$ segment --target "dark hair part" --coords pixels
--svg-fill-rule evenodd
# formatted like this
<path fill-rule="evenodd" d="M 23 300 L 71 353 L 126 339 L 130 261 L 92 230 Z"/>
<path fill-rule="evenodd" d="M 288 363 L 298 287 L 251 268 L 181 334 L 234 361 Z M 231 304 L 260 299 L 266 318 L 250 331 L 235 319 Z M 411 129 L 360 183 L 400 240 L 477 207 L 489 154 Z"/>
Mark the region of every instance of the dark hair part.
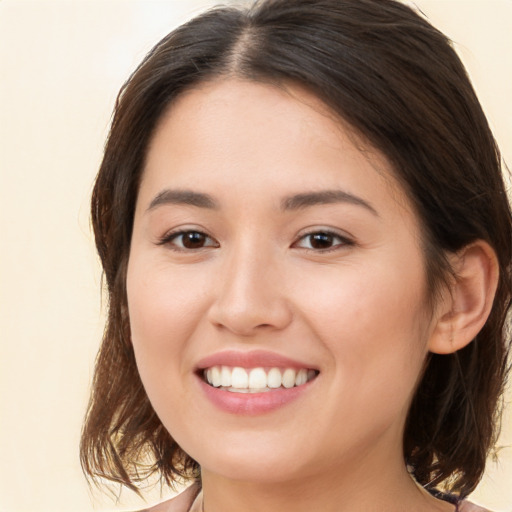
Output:
<path fill-rule="evenodd" d="M 216 8 L 179 27 L 157 44 L 125 84 L 118 97 L 110 133 L 92 197 L 92 222 L 109 294 L 109 317 L 97 360 L 92 393 L 81 442 L 81 463 L 87 474 L 121 482 L 137 492 L 137 484 L 156 472 L 168 485 L 180 478 L 198 478 L 199 465 L 181 450 L 162 425 L 151 406 L 139 378 L 130 338 L 125 282 L 135 205 L 147 148 L 158 121 L 170 103 L 187 88 L 218 77 L 235 77 L 277 84 L 295 83 L 305 86 L 390 160 L 422 223 L 427 276 L 431 298 L 450 273 L 445 256 L 480 238 L 490 243 L 498 256 L 500 276 L 492 311 L 483 329 L 467 347 L 452 355 L 430 355 L 411 406 L 404 433 L 404 457 L 417 481 L 430 489 L 447 482 L 450 490 L 464 496 L 473 490 L 483 474 L 486 458 L 497 438 L 509 342 L 507 315 L 511 301 L 512 219 L 501 172 L 501 157 L 466 72 L 447 38 L 411 9 L 394 0 L 264 0 L 249 8 Z"/>

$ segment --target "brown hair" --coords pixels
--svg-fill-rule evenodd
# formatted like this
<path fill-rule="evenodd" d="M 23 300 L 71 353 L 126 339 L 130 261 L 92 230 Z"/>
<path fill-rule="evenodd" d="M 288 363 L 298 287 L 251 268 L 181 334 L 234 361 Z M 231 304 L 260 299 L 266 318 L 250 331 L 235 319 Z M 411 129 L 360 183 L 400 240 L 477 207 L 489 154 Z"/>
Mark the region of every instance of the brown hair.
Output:
<path fill-rule="evenodd" d="M 486 240 L 498 254 L 500 278 L 492 310 L 484 328 L 467 347 L 452 355 L 431 354 L 411 405 L 404 433 L 404 457 L 418 483 L 432 489 L 448 481 L 448 489 L 465 497 L 476 485 L 484 471 L 486 456 L 496 440 L 500 414 L 500 400 L 506 376 L 509 339 L 506 321 L 511 302 L 512 219 L 503 181 L 500 154 L 464 68 L 447 38 L 411 9 L 395 0 L 264 0 L 249 8 L 216 8 L 179 27 L 159 42 L 127 81 L 118 96 L 113 121 L 92 198 L 92 222 L 109 294 L 109 317 L 97 361 L 91 397 L 81 443 L 81 459 L 85 473 L 123 483 L 137 492 L 137 484 L 156 472 L 168 485 L 180 477 L 198 477 L 199 465 L 180 449 L 160 422 L 150 404 L 139 377 L 130 338 L 125 283 L 135 205 L 147 147 L 156 126 L 167 106 L 188 87 L 216 77 L 233 76 L 273 83 L 298 83 L 308 88 L 388 158 L 422 222 L 424 250 L 431 298 L 450 271 L 444 256 L 478 239 Z"/>

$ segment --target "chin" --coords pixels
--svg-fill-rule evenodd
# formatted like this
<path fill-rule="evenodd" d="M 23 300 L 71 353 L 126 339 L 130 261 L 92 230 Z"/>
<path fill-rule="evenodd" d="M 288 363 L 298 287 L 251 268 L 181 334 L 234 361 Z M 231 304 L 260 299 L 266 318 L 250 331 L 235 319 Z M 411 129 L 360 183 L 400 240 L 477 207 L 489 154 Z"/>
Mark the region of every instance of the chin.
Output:
<path fill-rule="evenodd" d="M 214 451 L 210 450 L 199 449 L 198 453 L 202 455 L 196 459 L 200 465 L 203 472 L 214 473 L 226 479 L 237 481 L 241 481 L 264 484 L 278 483 L 293 480 L 299 477 L 304 477 L 306 472 L 310 472 L 315 463 L 312 462 L 305 467 L 302 461 L 310 459 L 304 455 L 303 450 L 291 447 L 285 448 L 282 443 L 277 447 L 269 442 L 265 444 L 259 443 L 247 443 L 242 448 L 237 441 L 227 445 L 217 442 Z"/>
<path fill-rule="evenodd" d="M 243 461 L 235 461 L 225 460 L 220 464 L 215 465 L 212 467 L 205 467 L 201 466 L 202 470 L 210 473 L 214 473 L 228 480 L 235 481 L 269 485 L 292 481 L 303 475 L 300 474 L 300 470 L 297 466 L 293 467 L 289 463 L 275 464 L 274 461 L 270 462 L 262 459 L 257 460 L 252 460 L 249 464 L 247 460 Z"/>

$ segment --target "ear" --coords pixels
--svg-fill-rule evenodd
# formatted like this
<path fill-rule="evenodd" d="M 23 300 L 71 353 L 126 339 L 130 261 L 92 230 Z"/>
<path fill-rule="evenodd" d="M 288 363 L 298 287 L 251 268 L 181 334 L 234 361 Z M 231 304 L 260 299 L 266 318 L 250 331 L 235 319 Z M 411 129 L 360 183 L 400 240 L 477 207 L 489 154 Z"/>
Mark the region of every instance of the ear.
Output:
<path fill-rule="evenodd" d="M 465 247 L 450 258 L 454 274 L 454 278 L 439 304 L 435 314 L 436 322 L 429 340 L 428 348 L 432 352 L 440 354 L 447 354 L 452 353 L 468 345 L 475 337 L 484 325 L 491 310 L 498 282 L 499 268 L 496 254 L 489 244 L 482 240 L 478 240 Z"/>

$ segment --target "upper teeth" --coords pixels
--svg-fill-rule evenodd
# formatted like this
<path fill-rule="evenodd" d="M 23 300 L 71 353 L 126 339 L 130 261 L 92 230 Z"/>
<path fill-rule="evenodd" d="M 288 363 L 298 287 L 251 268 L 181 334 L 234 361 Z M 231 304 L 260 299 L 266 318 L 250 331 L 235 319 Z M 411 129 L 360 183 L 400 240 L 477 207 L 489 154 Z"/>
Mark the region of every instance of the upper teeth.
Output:
<path fill-rule="evenodd" d="M 247 369 L 240 367 L 214 366 L 204 371 L 204 375 L 207 382 L 214 387 L 220 387 L 227 388 L 231 391 L 255 390 L 264 391 L 281 387 L 288 388 L 302 385 L 314 378 L 317 372 L 315 370 L 286 368 L 286 369 L 275 368 L 265 369 L 261 367 Z"/>

